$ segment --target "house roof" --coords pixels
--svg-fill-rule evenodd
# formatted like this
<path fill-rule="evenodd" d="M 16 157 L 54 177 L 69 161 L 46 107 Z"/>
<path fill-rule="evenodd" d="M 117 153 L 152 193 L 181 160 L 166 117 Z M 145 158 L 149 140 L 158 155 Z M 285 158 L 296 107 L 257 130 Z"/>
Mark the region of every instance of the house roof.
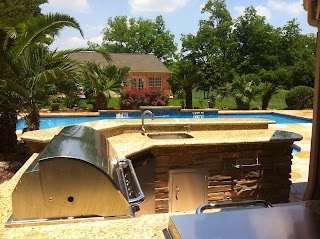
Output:
<path fill-rule="evenodd" d="M 151 54 L 145 54 L 123 53 L 109 53 L 111 59 L 110 63 L 114 64 L 119 67 L 122 67 L 126 66 L 131 68 L 131 72 L 159 72 L 172 73 L 155 55 Z M 92 51 L 84 51 L 80 52 L 72 53 L 68 56 L 79 61 L 93 61 L 98 63 L 104 65 L 108 64 L 107 60 L 99 53 Z"/>

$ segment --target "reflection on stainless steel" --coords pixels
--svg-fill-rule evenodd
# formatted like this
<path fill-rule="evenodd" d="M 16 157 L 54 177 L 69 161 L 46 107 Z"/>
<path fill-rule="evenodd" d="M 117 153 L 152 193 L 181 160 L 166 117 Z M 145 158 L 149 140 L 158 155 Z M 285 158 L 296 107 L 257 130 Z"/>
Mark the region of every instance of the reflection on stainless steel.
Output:
<path fill-rule="evenodd" d="M 144 122 L 144 118 L 146 113 L 150 114 L 152 118 L 152 120 L 154 120 L 154 116 L 152 112 L 149 110 L 147 110 L 143 112 L 142 117 L 142 130 L 141 134 L 144 135 L 145 135 L 146 131 L 145 125 Z"/>
<path fill-rule="evenodd" d="M 148 134 L 147 136 L 151 139 L 180 139 L 195 138 L 192 135 L 184 133 L 178 133 L 174 134 Z"/>
<path fill-rule="evenodd" d="M 129 217 L 134 215 L 133 213 L 138 210 L 137 204 L 143 202 L 144 195 L 141 189 L 130 160 L 126 159 L 120 161 L 122 165 L 115 166 L 108 159 L 107 142 L 104 136 L 96 130 L 88 127 L 75 125 L 66 127 L 56 136 L 52 140 L 29 167 L 22 176 L 20 182 L 16 187 L 12 194 L 12 199 L 13 213 L 12 220 L 7 222 L 6 226 L 29 224 L 31 219 L 32 224 L 39 224 L 45 222 L 68 218 L 70 220 L 82 218 L 103 217 Z M 112 174 L 120 176 L 112 178 Z"/>
<path fill-rule="evenodd" d="M 121 159 L 120 158 L 119 163 L 121 166 L 125 165 L 125 169 L 128 165 L 131 172 L 135 185 L 138 191 L 138 196 L 134 198 L 129 198 L 129 203 L 133 205 L 135 205 L 139 204 L 143 202 L 145 198 L 145 196 L 141 189 L 139 182 L 134 170 L 133 166 L 131 162 L 131 160 L 127 159 Z"/>
<path fill-rule="evenodd" d="M 256 200 L 252 201 L 245 201 L 239 202 L 225 203 L 209 204 L 205 204 L 201 205 L 197 208 L 196 213 L 197 214 L 203 213 L 204 210 L 209 209 L 220 208 L 235 207 L 239 207 L 252 206 L 260 204 L 262 204 L 264 207 L 269 208 L 273 207 L 272 204 L 264 200 Z"/>
<path fill-rule="evenodd" d="M 170 217 L 167 231 L 163 233 L 168 238 L 198 239 L 227 238 L 266 239 L 276 239 L 283 238 L 302 239 L 306 238 L 311 239 L 316 239 L 320 238 L 320 216 L 309 208 L 302 205 L 294 205 L 287 204 L 287 206 L 274 207 L 270 208 L 255 208 L 240 210 L 231 210 L 212 213 L 204 213 L 188 215 L 178 215 Z"/>
<path fill-rule="evenodd" d="M 188 125 L 183 127 L 187 128 L 187 133 L 191 133 L 191 129 L 190 125 Z"/>

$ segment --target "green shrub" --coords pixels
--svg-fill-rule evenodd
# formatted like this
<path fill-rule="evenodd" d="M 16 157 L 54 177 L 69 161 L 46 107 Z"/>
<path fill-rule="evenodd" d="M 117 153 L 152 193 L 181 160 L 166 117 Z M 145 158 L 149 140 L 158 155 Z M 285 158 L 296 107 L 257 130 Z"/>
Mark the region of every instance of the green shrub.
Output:
<path fill-rule="evenodd" d="M 286 103 L 288 107 L 288 109 L 296 109 L 294 110 L 301 109 L 311 109 L 313 108 L 313 104 L 314 92 L 313 88 L 306 86 L 299 86 L 292 88 L 287 94 L 285 98 Z"/>
<path fill-rule="evenodd" d="M 67 95 L 64 99 L 63 103 L 65 107 L 72 109 L 74 107 L 78 107 L 80 102 L 80 100 L 78 96 L 74 95 Z"/>

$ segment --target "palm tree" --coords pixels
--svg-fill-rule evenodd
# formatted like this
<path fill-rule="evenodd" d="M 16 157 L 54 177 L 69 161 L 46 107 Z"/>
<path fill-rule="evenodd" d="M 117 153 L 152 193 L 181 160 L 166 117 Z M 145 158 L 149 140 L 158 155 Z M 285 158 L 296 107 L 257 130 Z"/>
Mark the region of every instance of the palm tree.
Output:
<path fill-rule="evenodd" d="M 260 85 L 260 89 L 262 94 L 261 96 L 262 104 L 262 110 L 266 110 L 268 106 L 270 100 L 273 94 L 275 94 L 277 91 L 277 86 L 269 82 L 265 82 Z"/>
<path fill-rule="evenodd" d="M 20 60 L 23 78 L 21 84 L 25 88 L 19 90 L 26 96 L 23 101 L 21 107 L 21 111 L 27 113 L 25 118 L 27 126 L 27 130 L 37 130 L 40 126 L 40 117 L 39 112 L 43 105 L 47 104 L 51 94 L 52 95 L 56 95 L 53 85 L 61 81 L 75 83 L 79 77 L 79 72 L 75 66 L 77 62 L 67 57 L 72 52 L 80 51 L 78 49 L 58 52 L 58 51 L 49 52 L 47 49 L 36 47 L 25 51 Z"/>
<path fill-rule="evenodd" d="M 85 62 L 82 68 L 85 82 L 84 84 L 86 92 L 92 92 L 95 96 L 95 108 L 98 110 L 103 109 L 107 109 L 108 100 L 117 93 L 119 93 L 124 83 L 130 79 L 124 80 L 125 75 L 130 71 L 130 67 L 118 67 L 112 64 L 104 66 L 94 62 Z"/>
<path fill-rule="evenodd" d="M 6 128 L 8 119 L 12 122 L 17 122 L 17 110 L 22 103 L 27 101 L 32 102 L 32 98 L 35 94 L 28 94 L 25 90 L 25 85 L 33 85 L 29 81 L 31 78 L 23 68 L 22 63 L 25 60 L 26 54 L 30 54 L 34 48 L 42 47 L 43 43 L 54 37 L 63 27 L 68 26 L 79 30 L 83 37 L 83 34 L 78 22 L 73 18 L 67 15 L 58 13 L 40 16 L 19 24 L 15 27 L 9 27 L 0 21 L 0 86 L 1 84 L 0 93 L 0 131 L 3 142 L 1 149 L 3 152 L 14 151 L 16 143 L 16 138 L 15 133 L 17 125 L 12 123 L 10 128 Z M 39 81 L 44 82 L 48 79 L 56 77 L 56 70 L 48 71 L 40 76 L 36 77 Z M 52 81 L 48 81 L 48 83 L 52 83 Z M 25 78 L 26 74 L 29 77 Z"/>
<path fill-rule="evenodd" d="M 182 87 L 186 94 L 186 108 L 190 109 L 194 108 L 192 106 L 192 91 L 194 87 L 202 81 L 203 77 L 198 68 L 198 67 L 189 60 L 182 60 L 178 61 L 173 74 L 172 78 L 176 83 Z"/>
<path fill-rule="evenodd" d="M 255 80 L 252 76 L 248 75 L 244 75 L 234 80 L 235 81 L 231 84 L 230 85 L 232 94 L 235 98 L 237 106 L 237 109 L 247 110 L 250 109 L 250 105 L 251 101 L 255 99 L 260 92 L 260 88 L 256 85 Z"/>

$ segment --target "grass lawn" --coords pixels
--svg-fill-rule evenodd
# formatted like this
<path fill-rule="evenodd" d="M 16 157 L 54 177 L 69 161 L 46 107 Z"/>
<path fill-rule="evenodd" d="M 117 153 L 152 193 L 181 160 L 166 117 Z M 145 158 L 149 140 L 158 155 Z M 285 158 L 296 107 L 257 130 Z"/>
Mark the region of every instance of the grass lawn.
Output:
<path fill-rule="evenodd" d="M 287 90 L 278 90 L 278 92 L 272 96 L 272 97 L 269 103 L 268 109 L 285 109 L 287 106 L 285 102 L 285 97 Z M 234 97 L 230 95 L 226 97 L 221 101 L 217 101 L 216 103 L 216 107 L 220 108 L 225 107 L 232 109 L 236 109 L 236 105 Z M 201 108 L 201 106 L 200 102 L 203 96 L 203 92 L 202 91 L 198 91 L 198 92 L 194 90 L 193 93 L 193 107 L 197 107 Z M 251 108 L 258 107 L 260 110 L 262 104 L 261 100 L 261 96 L 258 96 L 256 100 L 251 102 Z M 169 105 L 172 106 L 180 106 L 181 104 L 181 99 L 173 99 L 169 101 Z M 210 99 L 205 99 L 204 98 L 203 103 L 204 108 L 208 108 L 208 100 Z"/>
<path fill-rule="evenodd" d="M 280 90 L 274 95 L 273 95 L 269 103 L 268 109 L 285 109 L 287 106 L 285 102 L 285 97 L 287 90 Z M 203 91 L 199 91 L 193 90 L 193 107 L 208 108 L 208 99 L 204 99 L 202 102 L 203 105 L 201 107 L 201 101 L 203 98 Z M 221 108 L 226 107 L 230 109 L 236 109 L 236 105 L 235 100 L 230 94 L 221 101 L 216 102 L 216 107 Z M 119 98 L 111 98 L 108 104 L 108 108 L 120 108 L 119 103 Z M 251 108 L 257 107 L 261 110 L 261 96 L 258 96 L 256 100 L 251 102 Z M 181 99 L 171 99 L 169 102 L 169 106 L 181 106 Z M 88 104 L 86 99 L 80 99 L 80 107 L 86 107 L 92 109 L 94 105 Z M 45 109 L 49 109 L 51 108 L 50 104 L 43 107 Z M 63 109 L 64 105 L 60 103 L 60 109 Z M 185 98 L 184 101 L 185 104 Z"/>

